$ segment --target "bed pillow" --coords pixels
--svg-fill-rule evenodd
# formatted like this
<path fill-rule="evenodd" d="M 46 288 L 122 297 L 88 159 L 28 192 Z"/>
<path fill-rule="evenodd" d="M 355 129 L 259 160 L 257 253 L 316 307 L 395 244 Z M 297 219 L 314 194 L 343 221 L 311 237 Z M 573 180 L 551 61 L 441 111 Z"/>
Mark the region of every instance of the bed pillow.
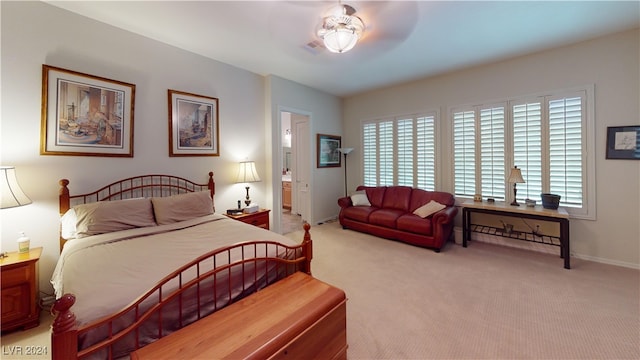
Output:
<path fill-rule="evenodd" d="M 193 192 L 165 197 L 155 197 L 151 199 L 153 204 L 153 209 L 156 221 L 158 225 L 168 224 L 191 219 L 198 217 L 205 216 L 213 213 L 213 202 L 208 190 L 199 192 Z"/>
<path fill-rule="evenodd" d="M 353 204 L 353 206 L 371 206 L 371 204 L 369 201 L 365 191 L 355 191 L 351 196 L 351 200 Z"/>
<path fill-rule="evenodd" d="M 131 199 L 111 201 L 104 201 L 74 206 L 73 208 L 76 218 L 76 237 L 80 238 L 88 236 L 140 227 L 155 226 L 152 204 L 150 199 L 140 198 L 135 199 Z"/>
<path fill-rule="evenodd" d="M 76 230 L 77 218 L 74 208 L 70 208 L 60 219 L 61 225 L 61 237 L 66 240 L 76 238 Z"/>
<path fill-rule="evenodd" d="M 430 202 L 416 209 L 413 213 L 423 218 L 425 218 L 445 208 L 446 206 L 433 200 L 430 201 Z"/>

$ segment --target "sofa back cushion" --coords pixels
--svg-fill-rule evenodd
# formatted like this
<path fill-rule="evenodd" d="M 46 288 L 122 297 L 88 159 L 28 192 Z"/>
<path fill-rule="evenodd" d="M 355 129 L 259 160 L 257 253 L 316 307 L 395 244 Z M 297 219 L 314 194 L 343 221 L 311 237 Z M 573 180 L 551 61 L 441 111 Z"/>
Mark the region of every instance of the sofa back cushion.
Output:
<path fill-rule="evenodd" d="M 362 185 L 358 186 L 357 191 L 365 190 L 369 201 L 373 207 L 381 208 L 383 203 L 384 196 L 387 188 L 385 187 L 367 187 Z"/>
<path fill-rule="evenodd" d="M 411 196 L 411 202 L 409 210 L 412 212 L 433 200 L 439 203 L 447 206 L 451 206 L 455 205 L 455 199 L 453 195 L 447 192 L 433 191 L 427 191 L 420 189 L 413 189 Z"/>
<path fill-rule="evenodd" d="M 412 188 L 407 186 L 389 186 L 386 190 L 382 206 L 384 208 L 391 209 L 395 209 L 407 212 L 408 213 L 412 195 Z"/>

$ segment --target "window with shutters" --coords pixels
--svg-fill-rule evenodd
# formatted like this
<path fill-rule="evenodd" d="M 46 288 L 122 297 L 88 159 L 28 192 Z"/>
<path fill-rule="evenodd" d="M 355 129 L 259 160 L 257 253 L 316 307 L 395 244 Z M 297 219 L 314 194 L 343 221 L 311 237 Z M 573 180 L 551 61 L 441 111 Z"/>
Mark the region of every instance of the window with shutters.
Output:
<path fill-rule="evenodd" d="M 415 187 L 427 190 L 435 190 L 436 171 L 435 166 L 436 156 L 435 145 L 435 125 L 436 113 L 423 115 L 401 117 L 363 122 L 363 158 L 364 186 L 384 186 L 399 185 Z"/>
<path fill-rule="evenodd" d="M 502 104 L 491 104 L 452 109 L 454 168 L 454 190 L 457 197 L 473 197 L 475 193 L 501 201 L 513 198 L 512 185 L 505 182 L 513 165 L 521 169 L 525 183 L 517 185 L 517 201 L 522 202 L 527 198 L 541 202 L 541 193 L 553 193 L 561 196 L 560 204 L 576 217 L 595 218 L 595 204 L 593 162 L 593 139 L 585 135 L 593 132 L 592 110 L 588 106 L 588 99 L 592 99 L 592 88 L 576 91 L 567 91 L 552 95 L 544 95 L 523 99 L 506 101 Z"/>

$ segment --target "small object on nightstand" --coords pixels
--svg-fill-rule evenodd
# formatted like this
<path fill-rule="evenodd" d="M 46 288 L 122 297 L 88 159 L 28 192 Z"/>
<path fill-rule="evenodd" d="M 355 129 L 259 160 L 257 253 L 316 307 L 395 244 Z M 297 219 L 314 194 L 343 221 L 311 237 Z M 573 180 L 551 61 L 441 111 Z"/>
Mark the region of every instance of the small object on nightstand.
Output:
<path fill-rule="evenodd" d="M 18 241 L 18 249 L 19 253 L 27 253 L 29 252 L 30 244 L 30 238 L 26 236 L 24 232 L 19 232 L 20 236 L 17 241 Z"/>
<path fill-rule="evenodd" d="M 240 209 L 228 209 L 226 213 L 228 214 L 226 215 L 239 215 L 243 214 L 243 211 Z"/>
<path fill-rule="evenodd" d="M 251 214 L 256 212 L 259 211 L 259 205 L 255 204 L 250 204 L 250 205 L 244 208 L 243 212 L 246 214 Z"/>

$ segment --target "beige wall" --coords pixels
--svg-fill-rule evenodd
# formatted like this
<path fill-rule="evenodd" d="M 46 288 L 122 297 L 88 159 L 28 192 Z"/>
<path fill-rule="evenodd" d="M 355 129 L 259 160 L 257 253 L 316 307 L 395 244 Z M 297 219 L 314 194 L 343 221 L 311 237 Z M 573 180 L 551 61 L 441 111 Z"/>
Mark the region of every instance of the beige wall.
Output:
<path fill-rule="evenodd" d="M 574 256 L 636 268 L 640 267 L 640 161 L 620 160 L 605 160 L 606 128 L 612 126 L 639 124 L 640 96 L 640 75 L 639 70 L 640 30 L 629 31 L 565 47 L 391 87 L 345 98 L 344 105 L 345 138 L 353 144 L 361 144 L 360 121 L 391 115 L 409 114 L 421 111 L 438 110 L 441 116 L 439 124 L 441 161 L 438 166 L 442 189 L 448 191 L 453 189 L 452 179 L 449 114 L 448 109 L 452 106 L 496 100 L 594 84 L 595 88 L 595 114 L 597 221 L 571 220 L 571 245 Z M 349 188 L 354 188 L 362 182 L 362 153 L 357 151 L 349 161 Z"/>
<path fill-rule="evenodd" d="M 208 171 L 214 171 L 216 183 L 216 207 L 219 212 L 236 206 L 236 201 L 245 197 L 244 185 L 234 183 L 237 172 L 237 162 L 247 158 L 256 161 L 257 169 L 263 181 L 251 185 L 251 198 L 267 208 L 273 205 L 272 174 L 273 159 L 271 154 L 276 125 L 271 120 L 271 109 L 281 103 L 291 107 L 312 111 L 318 121 L 317 130 L 341 133 L 340 99 L 291 82 L 282 81 L 282 86 L 268 87 L 265 77 L 97 22 L 40 2 L 25 2 L 1 1 L 1 90 L 0 153 L 2 165 L 16 166 L 19 179 L 25 191 L 33 201 L 32 205 L 1 211 L 1 251 L 16 251 L 19 230 L 30 236 L 32 246 L 44 246 L 40 265 L 40 285 L 42 291 L 51 291 L 49 279 L 58 258 L 58 179 L 70 178 L 72 192 L 81 193 L 118 179 L 148 173 L 166 173 L 206 182 Z M 134 119 L 134 158 L 117 158 L 68 156 L 43 156 L 39 154 L 40 138 L 40 118 L 43 64 L 55 66 L 136 85 Z M 168 116 L 167 89 L 172 89 L 219 98 L 220 157 L 168 157 Z M 344 184 L 339 180 L 329 184 L 329 193 L 339 194 Z M 328 211 L 318 208 L 315 212 L 323 216 Z M 335 203 L 327 209 L 334 212 Z M 330 175 L 320 172 L 319 177 Z"/>

